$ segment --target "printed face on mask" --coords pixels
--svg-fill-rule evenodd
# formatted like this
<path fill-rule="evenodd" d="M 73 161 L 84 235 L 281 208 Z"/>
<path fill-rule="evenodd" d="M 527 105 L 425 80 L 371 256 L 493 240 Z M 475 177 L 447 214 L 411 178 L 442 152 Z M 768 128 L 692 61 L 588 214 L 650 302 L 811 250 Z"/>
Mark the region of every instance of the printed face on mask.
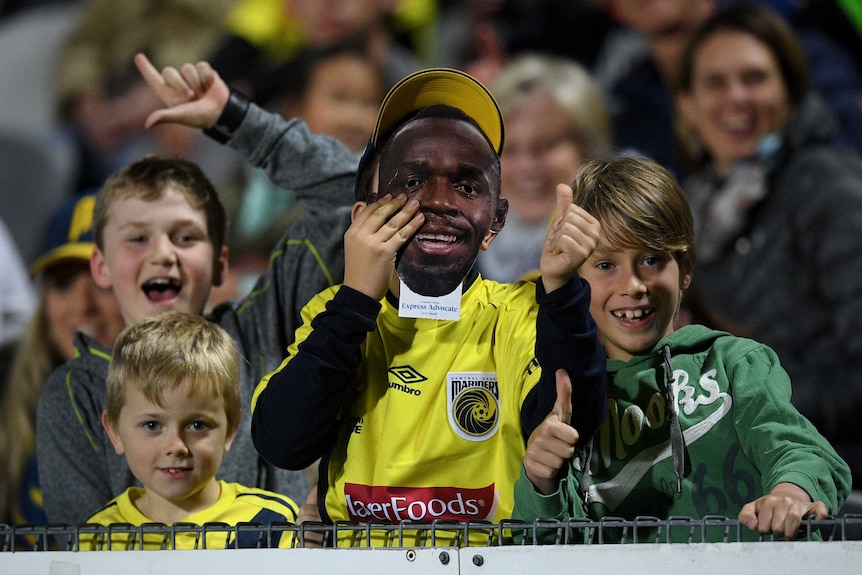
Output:
<path fill-rule="evenodd" d="M 418 201 L 425 218 L 424 224 L 399 255 L 396 267 L 399 276 L 412 291 L 425 296 L 439 296 L 448 294 L 455 290 L 472 268 L 479 251 L 487 248 L 504 223 L 508 205 L 500 196 L 497 157 L 480 131 L 468 122 L 451 118 L 428 117 L 409 121 L 387 143 L 381 156 L 379 196 L 390 193 L 394 196 L 405 194 Z"/>

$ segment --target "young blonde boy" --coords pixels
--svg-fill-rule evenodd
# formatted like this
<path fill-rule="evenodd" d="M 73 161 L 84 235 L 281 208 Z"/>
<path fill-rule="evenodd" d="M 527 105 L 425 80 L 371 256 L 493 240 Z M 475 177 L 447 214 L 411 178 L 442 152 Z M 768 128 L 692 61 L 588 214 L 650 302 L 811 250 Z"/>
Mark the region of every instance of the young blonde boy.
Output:
<path fill-rule="evenodd" d="M 820 518 L 838 511 L 850 489 L 849 468 L 819 432 L 790 403 L 790 380 L 773 351 L 760 343 L 696 325 L 673 329 L 683 290 L 689 285 L 695 264 L 692 219 L 686 196 L 671 175 L 659 165 L 644 158 L 622 157 L 583 165 L 573 184 L 573 201 L 601 222 L 598 248 L 578 270 L 591 287 L 591 311 L 608 358 L 608 416 L 594 440 L 589 475 L 574 471 L 586 465 L 581 451 L 572 463 L 578 431 L 570 426 L 565 408 L 572 389 L 558 384 L 558 407 L 529 438 L 521 476 L 516 485 L 514 516 L 520 519 L 586 517 L 597 520 L 609 516 L 632 520 L 639 516 L 701 518 L 711 514 L 737 518 L 750 531 L 743 536 L 755 538 L 758 532 L 794 537 L 803 517 L 813 514 Z"/>
<path fill-rule="evenodd" d="M 266 161 L 266 172 L 283 187 L 294 190 L 305 211 L 273 249 L 270 265 L 247 298 L 218 306 L 205 316 L 229 332 L 241 354 L 240 381 L 243 409 L 249 415 L 253 388 L 264 374 L 277 367 L 294 336 L 302 307 L 314 294 L 340 280 L 343 268 L 343 238 L 331 231 L 347 229 L 352 201 L 357 159 L 334 139 L 310 134 L 303 122 L 279 120 L 277 126 L 269 126 L 277 118 L 252 105 L 246 112 L 249 134 L 239 131 L 233 140 L 256 164 L 275 153 L 279 160 Z M 127 325 L 170 309 L 202 315 L 211 290 L 222 282 L 228 267 L 224 210 L 214 187 L 197 165 L 179 158 L 149 156 L 131 163 L 114 174 L 100 189 L 94 219 L 96 246 L 90 268 L 98 284 L 116 294 Z M 37 411 L 37 456 L 47 518 L 51 523 L 80 524 L 105 502 L 135 483 L 123 457 L 116 456 L 100 421 L 105 405 L 105 382 L 111 350 L 81 332 L 75 338 L 76 357 L 54 371 L 43 387 Z M 305 472 L 277 469 L 257 454 L 251 439 L 250 416 L 242 419 L 230 452 L 226 455 L 218 478 L 285 494 L 297 501 L 305 501 L 310 489 Z"/>
<path fill-rule="evenodd" d="M 144 487 L 130 487 L 89 518 L 87 523 L 103 525 L 126 524 L 136 527 L 147 523 L 203 525 L 217 523 L 233 526 L 244 522 L 262 525 L 297 521 L 297 505 L 290 499 L 276 493 L 215 479 L 224 454 L 229 452 L 242 416 L 238 353 L 232 339 L 222 328 L 198 315 L 172 311 L 131 324 L 117 338 L 107 377 L 107 406 L 101 419 L 116 453 L 125 458 L 132 472 Z M 290 547 L 293 540 L 292 532 L 274 529 L 269 540 L 254 532 L 216 531 L 205 536 L 205 544 L 196 532 L 187 531 L 168 536 L 152 533 L 139 536 L 121 531 L 110 536 L 110 549 L 146 549 L 166 547 L 176 549 L 271 546 Z M 81 549 L 107 549 L 107 535 L 83 536 Z"/>

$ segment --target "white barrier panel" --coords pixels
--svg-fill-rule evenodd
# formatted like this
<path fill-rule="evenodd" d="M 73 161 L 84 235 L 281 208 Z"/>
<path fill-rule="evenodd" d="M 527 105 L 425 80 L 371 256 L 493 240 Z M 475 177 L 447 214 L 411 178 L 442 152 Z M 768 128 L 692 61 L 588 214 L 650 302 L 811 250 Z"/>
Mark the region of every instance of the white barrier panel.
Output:
<path fill-rule="evenodd" d="M 499 575 L 530 573 L 545 575 L 572 575 L 576 573 L 625 573 L 629 575 L 691 575 L 696 568 L 697 575 L 727 575 L 733 573 L 780 573 L 784 575 L 822 575 L 862 573 L 862 541 L 798 542 L 606 545 L 392 549 L 241 549 L 184 551 L 20 552 L 0 554 L 0 574 L 5 575 L 188 575 L 193 572 L 214 575 L 239 575 L 253 573 L 272 575 L 293 575 L 309 573 L 339 573 L 352 575 L 415 574 L 443 575 L 448 574 Z"/>
<path fill-rule="evenodd" d="M 780 573 L 784 575 L 862 574 L 862 514 L 818 521 L 807 517 L 794 542 L 773 536 L 760 537 L 741 526 L 737 520 L 721 517 L 656 519 L 652 518 L 555 521 L 539 520 L 531 524 L 517 522 L 374 525 L 349 524 L 193 525 L 149 525 L 17 526 L 0 525 L 0 575 L 184 575 L 203 573 L 214 575 L 341 573 L 352 575 L 397 573 L 499 575 L 530 573 L 545 575 L 575 575 L 582 573 L 689 575 L 726 575 L 740 573 Z M 95 535 L 104 537 L 115 550 L 76 551 Z M 328 541 L 350 542 L 354 547 L 313 549 L 302 547 L 325 536 Z M 368 547 L 371 540 L 388 541 L 388 547 Z M 287 541 L 294 548 L 266 548 Z M 556 544 L 537 546 L 536 539 Z"/>

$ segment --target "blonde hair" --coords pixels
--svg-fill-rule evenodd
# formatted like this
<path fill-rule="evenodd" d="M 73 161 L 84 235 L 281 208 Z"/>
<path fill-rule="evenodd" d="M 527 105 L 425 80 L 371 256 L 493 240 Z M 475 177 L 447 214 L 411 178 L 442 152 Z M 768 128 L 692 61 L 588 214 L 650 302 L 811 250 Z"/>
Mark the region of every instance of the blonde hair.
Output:
<path fill-rule="evenodd" d="M 515 58 L 507 64 L 495 81 L 492 91 L 505 117 L 511 108 L 524 98 L 539 91 L 547 93 L 566 115 L 573 132 L 572 136 L 585 158 L 600 158 L 610 153 L 612 146 L 611 123 L 604 97 L 596 82 L 585 68 L 573 60 L 541 54 L 525 54 Z"/>
<path fill-rule="evenodd" d="M 587 211 L 600 222 L 603 234 L 613 246 L 637 249 L 645 248 L 656 253 L 669 253 L 676 259 L 680 267 L 681 277 L 692 273 L 696 262 L 694 247 L 694 229 L 691 211 L 687 197 L 672 175 L 656 162 L 642 157 L 620 156 L 603 160 L 593 160 L 582 165 L 572 185 L 574 203 Z"/>
<path fill-rule="evenodd" d="M 46 304 L 47 289 L 42 288 L 37 307 L 14 353 L 10 371 L 0 401 L 0 459 L 3 463 L 0 473 L 0 522 L 18 519 L 10 516 L 18 507 L 22 482 L 28 464 L 35 451 L 35 419 L 39 396 L 44 383 L 55 368 L 62 364 L 63 358 L 49 334 Z"/>
<path fill-rule="evenodd" d="M 188 384 L 188 395 L 202 393 L 223 399 L 229 434 L 236 430 L 241 416 L 241 394 L 239 386 L 239 360 L 234 342 L 223 328 L 199 315 L 172 311 L 144 319 L 125 328 L 117 338 L 108 371 L 106 408 L 109 420 L 116 425 L 125 400 L 125 389 L 131 385 L 138 390 L 152 403 L 163 407 L 163 392 L 184 383 Z"/>

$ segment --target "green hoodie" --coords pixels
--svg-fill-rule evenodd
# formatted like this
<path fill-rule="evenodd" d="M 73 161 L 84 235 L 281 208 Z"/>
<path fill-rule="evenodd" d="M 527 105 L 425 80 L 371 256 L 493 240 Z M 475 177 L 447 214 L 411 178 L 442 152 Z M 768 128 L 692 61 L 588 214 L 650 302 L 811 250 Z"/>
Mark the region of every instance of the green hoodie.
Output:
<path fill-rule="evenodd" d="M 807 419 L 790 404 L 791 383 L 773 350 L 757 342 L 698 326 L 687 326 L 662 339 L 651 349 L 626 362 L 609 360 L 608 417 L 593 440 L 589 478 L 583 478 L 579 470 L 584 450 L 580 450 L 556 493 L 544 496 L 536 491 L 523 472 L 515 488 L 514 518 L 530 522 L 537 518 L 567 519 L 573 517 L 633 519 L 640 516 L 702 518 L 711 514 L 735 519 L 743 505 L 770 492 L 774 486 L 785 481 L 803 488 L 815 500 L 822 500 L 834 514 L 846 499 L 850 486 L 849 467 Z M 668 358 L 672 367 L 672 383 L 683 442 L 672 448 L 672 421 L 667 406 Z M 681 476 L 679 492 L 674 462 L 676 456 Z M 588 486 L 585 510 L 583 500 L 582 484 Z"/>

